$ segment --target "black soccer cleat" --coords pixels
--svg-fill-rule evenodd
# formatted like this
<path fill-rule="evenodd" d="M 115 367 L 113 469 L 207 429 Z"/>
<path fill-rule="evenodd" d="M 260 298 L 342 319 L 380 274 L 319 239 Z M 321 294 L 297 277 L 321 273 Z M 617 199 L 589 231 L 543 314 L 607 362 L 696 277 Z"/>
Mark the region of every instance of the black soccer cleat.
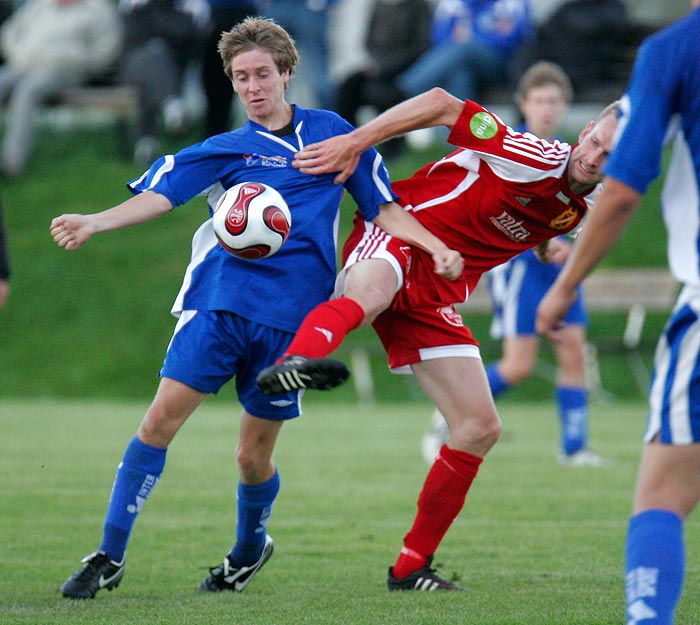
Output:
<path fill-rule="evenodd" d="M 303 389 L 328 390 L 340 385 L 347 380 L 350 374 L 349 368 L 342 362 L 327 358 L 311 359 L 301 356 L 292 355 L 285 358 L 279 363 L 270 366 L 262 370 L 257 376 L 256 381 L 257 388 L 265 394 L 270 395 L 295 391 Z"/>
<path fill-rule="evenodd" d="M 198 588 L 198 592 L 219 592 L 227 590 L 235 592 L 242 592 L 255 574 L 269 559 L 273 553 L 274 543 L 271 537 L 267 534 L 266 541 L 261 556 L 253 565 L 237 568 L 233 566 L 228 557 L 225 557 L 222 564 L 210 569 L 210 573 L 201 583 Z"/>
<path fill-rule="evenodd" d="M 74 599 L 89 599 L 94 598 L 98 590 L 105 589 L 110 591 L 114 588 L 118 587 L 124 574 L 125 568 L 124 560 L 120 563 L 110 560 L 106 553 L 99 550 L 81 559 L 85 566 L 72 574 L 61 587 L 61 591 L 64 597 Z"/>
<path fill-rule="evenodd" d="M 393 576 L 393 567 L 389 567 L 387 583 L 389 591 L 396 591 L 407 590 L 431 592 L 436 590 L 457 591 L 464 591 L 465 589 L 455 584 L 440 577 L 436 574 L 435 570 L 431 568 L 433 557 L 431 556 L 427 561 L 424 567 L 404 578 L 399 579 Z"/>

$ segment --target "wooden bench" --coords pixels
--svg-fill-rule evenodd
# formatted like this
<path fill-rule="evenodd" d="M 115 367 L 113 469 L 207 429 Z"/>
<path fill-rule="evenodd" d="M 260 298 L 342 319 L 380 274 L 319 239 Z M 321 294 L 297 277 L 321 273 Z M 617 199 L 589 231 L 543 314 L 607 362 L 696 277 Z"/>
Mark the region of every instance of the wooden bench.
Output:
<path fill-rule="evenodd" d="M 646 311 L 669 311 L 678 293 L 678 284 L 667 269 L 655 267 L 643 268 L 615 269 L 600 269 L 592 273 L 584 282 L 584 292 L 587 306 L 591 311 L 625 312 L 629 315 L 623 343 L 628 349 L 639 345 L 644 318 Z M 492 311 L 492 302 L 488 291 L 486 279 L 483 279 L 466 304 L 459 306 L 460 312 L 467 314 L 471 311 L 488 312 Z"/>
<path fill-rule="evenodd" d="M 600 269 L 591 274 L 584 283 L 584 292 L 589 312 L 608 312 L 625 313 L 627 317 L 624 331 L 620 341 L 625 350 L 630 368 L 641 393 L 646 393 L 650 373 L 638 351 L 647 312 L 670 312 L 680 287 L 667 269 L 654 267 L 645 268 L 639 267 L 625 269 Z M 353 374 L 352 378 L 358 398 L 362 401 L 371 403 L 375 395 L 370 365 L 370 351 L 366 348 L 356 348 L 351 352 L 350 357 Z M 487 286 L 487 282 L 484 278 L 466 303 L 457 307 L 466 318 L 471 313 L 492 313 L 492 303 Z M 596 346 L 589 343 L 587 351 L 587 383 L 592 396 L 600 397 L 604 394 L 599 372 Z M 549 379 L 553 378 L 554 372 L 552 367 L 542 367 L 537 371 Z"/>
<path fill-rule="evenodd" d="M 114 121 L 117 151 L 121 158 L 131 158 L 133 154 L 134 134 L 133 125 L 137 115 L 139 106 L 138 95 L 135 89 L 129 86 L 112 84 L 89 84 L 84 86 L 74 87 L 67 87 L 50 100 L 48 106 L 52 108 L 65 108 L 75 112 L 96 111 L 107 114 L 110 119 Z"/>

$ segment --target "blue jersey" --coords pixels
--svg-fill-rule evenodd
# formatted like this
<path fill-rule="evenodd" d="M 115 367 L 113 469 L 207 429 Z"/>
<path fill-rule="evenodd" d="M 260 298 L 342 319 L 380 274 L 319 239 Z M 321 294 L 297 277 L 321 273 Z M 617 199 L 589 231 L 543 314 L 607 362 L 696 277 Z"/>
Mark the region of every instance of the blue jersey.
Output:
<path fill-rule="evenodd" d="M 292 227 L 287 241 L 275 255 L 261 260 L 242 260 L 228 253 L 217 243 L 210 218 L 197 230 L 193 238 L 191 259 L 172 311 L 176 316 L 184 310 L 229 311 L 261 324 L 294 333 L 306 314 L 318 304 L 328 299 L 332 293 L 336 269 L 339 205 L 345 188 L 353 197 L 360 212 L 367 221 L 378 216 L 380 204 L 394 200 L 389 177 L 380 155 L 373 149 L 363 153 L 359 167 L 343 186 L 334 184 L 334 174 L 315 176 L 301 173 L 291 165 L 295 153 L 306 145 L 349 132 L 353 127 L 336 114 L 328 111 L 306 110 L 296 106 L 288 134 L 272 133 L 262 126 L 249 120 L 241 128 L 221 134 L 157 160 L 140 178 L 129 183 L 129 188 L 135 193 L 151 190 L 167 197 L 174 206 L 180 206 L 199 194 L 207 194 L 210 214 L 224 190 L 238 183 L 249 181 L 265 183 L 277 189 L 288 204 L 292 217 Z"/>
<path fill-rule="evenodd" d="M 664 141 L 674 139 L 673 153 L 662 195 L 662 210 L 668 234 L 669 267 L 678 281 L 700 288 L 700 8 L 696 8 L 685 17 L 648 38 L 640 47 L 627 92 L 622 100 L 622 118 L 618 128 L 619 140 L 605 168 L 605 173 L 642 193 L 661 172 L 662 162 L 661 158 Z"/>
<path fill-rule="evenodd" d="M 435 44 L 441 44 L 452 39 L 456 29 L 461 29 L 465 32 L 473 33 L 474 37 L 485 44 L 506 54 L 513 52 L 533 31 L 533 24 L 530 13 L 529 0 L 443 0 L 437 3 L 431 28 L 431 41 Z"/>

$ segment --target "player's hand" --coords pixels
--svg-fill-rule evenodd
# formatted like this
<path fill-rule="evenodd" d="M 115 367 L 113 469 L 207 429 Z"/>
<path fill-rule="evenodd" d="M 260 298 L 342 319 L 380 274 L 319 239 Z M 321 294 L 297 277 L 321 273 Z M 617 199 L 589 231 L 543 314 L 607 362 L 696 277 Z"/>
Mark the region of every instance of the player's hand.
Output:
<path fill-rule="evenodd" d="M 4 308 L 6 302 L 9 295 L 10 289 L 9 283 L 5 279 L 0 279 L 0 309 Z"/>
<path fill-rule="evenodd" d="M 432 257 L 435 264 L 435 273 L 450 280 L 456 280 L 462 273 L 464 266 L 464 259 L 460 253 L 451 249 L 446 248 L 433 253 Z"/>
<path fill-rule="evenodd" d="M 73 250 L 79 247 L 84 243 L 94 234 L 94 230 L 90 224 L 90 216 L 79 214 L 65 214 L 51 220 L 50 233 L 54 240 L 59 246 L 69 250 Z"/>
<path fill-rule="evenodd" d="M 333 137 L 318 143 L 308 145 L 302 150 L 296 153 L 292 165 L 303 173 L 315 175 L 338 172 L 334 180 L 337 185 L 346 181 L 355 170 L 360 158 L 361 150 L 355 144 L 350 134 Z"/>
<path fill-rule="evenodd" d="M 553 263 L 558 265 L 562 265 L 566 262 L 571 250 L 571 244 L 559 238 L 553 238 L 538 245 L 535 249 L 535 254 L 540 261 L 544 263 Z"/>
<path fill-rule="evenodd" d="M 569 290 L 555 283 L 549 290 L 542 299 L 537 309 L 536 326 L 536 332 L 541 335 L 555 341 L 560 340 L 557 331 L 564 327 L 563 319 L 576 298 L 576 289 Z"/>

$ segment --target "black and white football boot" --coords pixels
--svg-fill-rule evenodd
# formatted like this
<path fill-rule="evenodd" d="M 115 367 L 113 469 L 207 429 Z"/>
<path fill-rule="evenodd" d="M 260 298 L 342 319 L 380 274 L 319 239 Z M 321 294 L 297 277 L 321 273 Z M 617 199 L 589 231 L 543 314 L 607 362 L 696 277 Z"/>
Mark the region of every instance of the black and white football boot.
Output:
<path fill-rule="evenodd" d="M 436 574 L 435 569 L 431 568 L 433 557 L 432 555 L 422 568 L 404 578 L 396 578 L 393 574 L 393 567 L 389 567 L 387 582 L 389 591 L 398 591 L 407 590 L 428 592 L 445 590 L 448 591 L 464 591 L 465 589 L 449 581 L 442 578 Z"/>
<path fill-rule="evenodd" d="M 267 534 L 265 544 L 260 558 L 254 563 L 248 566 L 243 566 L 238 568 L 233 565 L 227 555 L 224 559 L 222 564 L 210 569 L 210 573 L 201 583 L 198 588 L 198 592 L 219 592 L 227 590 L 234 592 L 242 592 L 245 588 L 252 578 L 269 559 L 273 553 L 274 545 L 273 539 Z"/>
<path fill-rule="evenodd" d="M 74 599 L 85 599 L 94 598 L 98 590 L 105 589 L 110 591 L 114 588 L 118 587 L 124 574 L 125 568 L 124 560 L 120 563 L 110 560 L 106 553 L 99 550 L 81 559 L 85 566 L 73 573 L 62 585 L 61 590 L 64 597 Z"/>
<path fill-rule="evenodd" d="M 342 362 L 327 358 L 310 359 L 302 356 L 292 355 L 286 357 L 280 362 L 264 369 L 257 375 L 256 382 L 257 388 L 265 394 L 270 395 L 295 391 L 304 389 L 329 390 L 345 382 L 350 374 L 349 368 Z"/>

